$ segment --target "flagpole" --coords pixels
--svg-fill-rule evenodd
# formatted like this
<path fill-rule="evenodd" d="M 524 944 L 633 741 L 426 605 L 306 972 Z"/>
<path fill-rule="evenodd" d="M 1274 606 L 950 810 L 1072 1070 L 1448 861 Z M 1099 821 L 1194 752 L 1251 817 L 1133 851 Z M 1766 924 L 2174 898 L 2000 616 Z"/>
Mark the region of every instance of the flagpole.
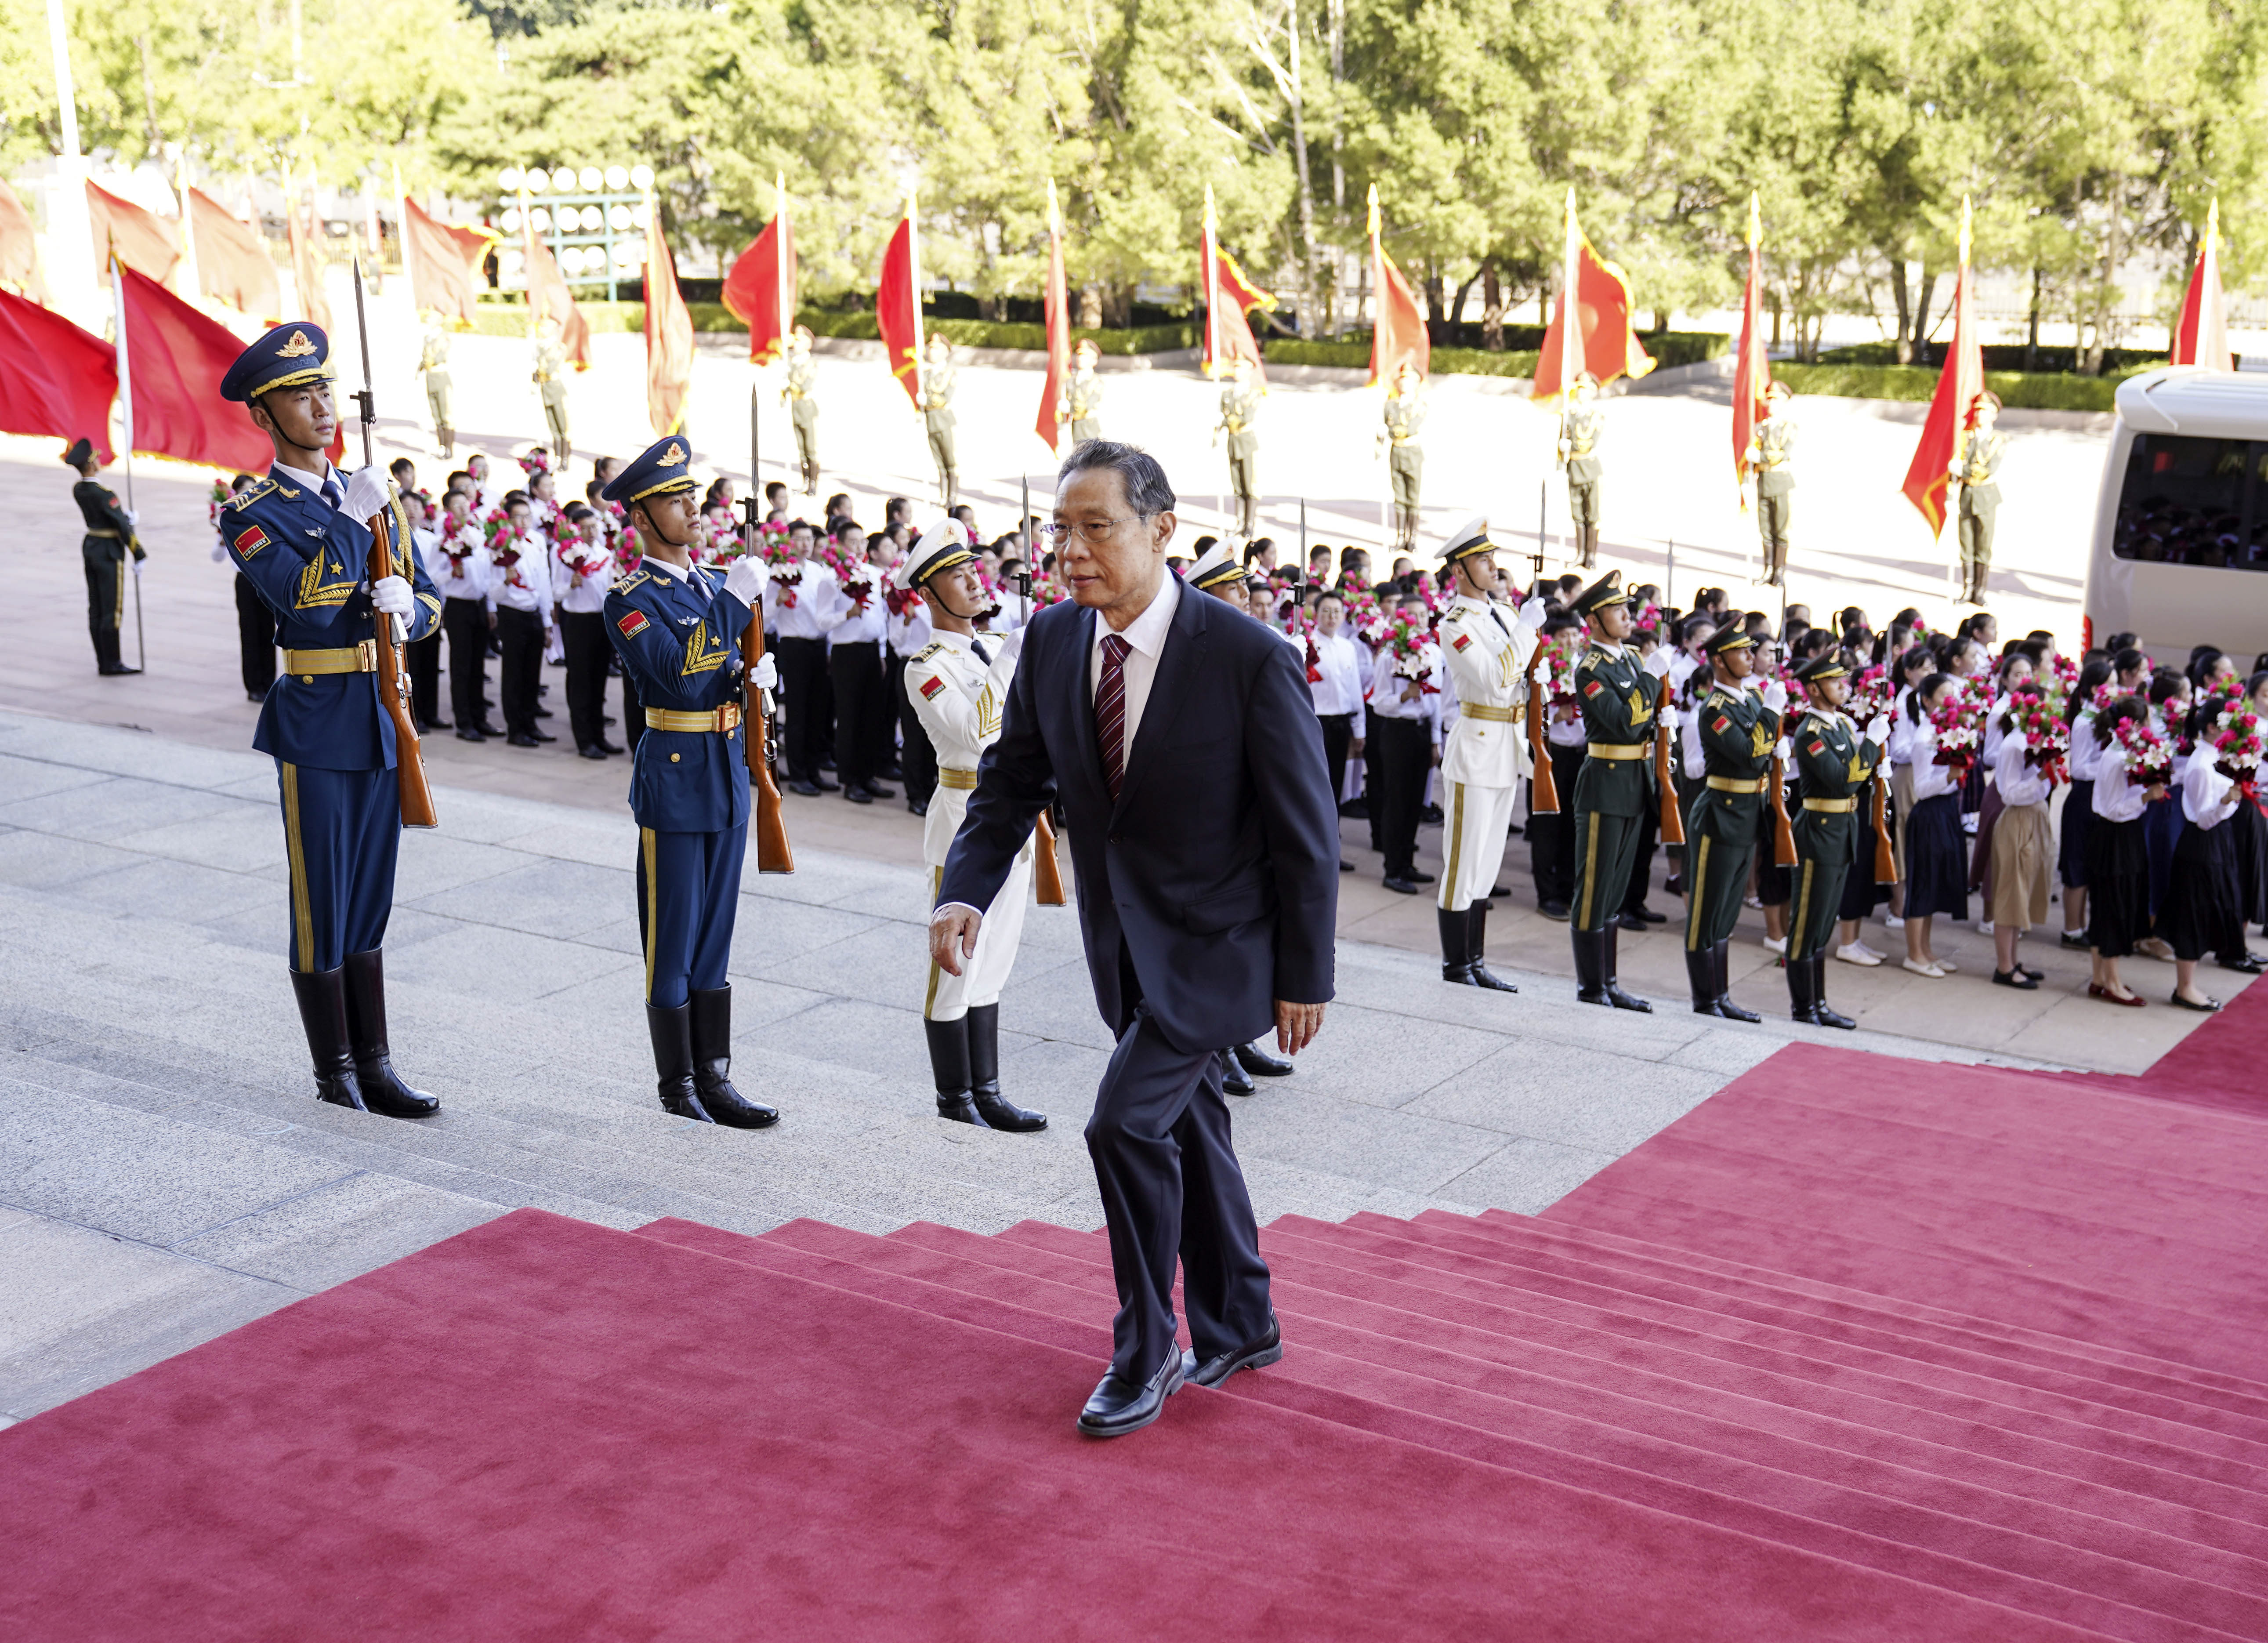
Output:
<path fill-rule="evenodd" d="M 1956 326 L 1947 365 L 1955 372 L 1958 385 L 1958 357 L 1964 342 L 1961 330 L 1960 302 L 1967 289 L 1972 243 L 1971 200 L 1964 194 L 1958 243 L 1958 270 L 1956 288 Z M 1957 468 L 1965 457 L 1968 437 L 1969 406 L 1957 404 L 1954 408 L 1953 450 L 1954 464 Z M 1958 522 L 1956 518 L 1956 553 L 1948 564 L 1948 599 L 1959 571 Z M 1947 504 L 1954 503 L 1951 485 L 1946 489 Z"/>
<path fill-rule="evenodd" d="M 136 511 L 133 462 L 134 434 L 131 382 L 122 265 L 114 251 L 112 257 L 116 359 L 129 513 Z M 137 665 L 146 672 L 146 649 L 139 587 L 139 564 L 131 552 L 138 537 L 128 540 L 121 573 L 132 575 L 137 642 Z"/>
<path fill-rule="evenodd" d="M 1560 391 L 1559 466 L 1565 468 L 1569 412 L 1575 379 L 1580 320 L 1577 300 L 1578 258 L 1578 234 L 1574 188 L 1571 183 L 1567 192 L 1564 239 Z"/>

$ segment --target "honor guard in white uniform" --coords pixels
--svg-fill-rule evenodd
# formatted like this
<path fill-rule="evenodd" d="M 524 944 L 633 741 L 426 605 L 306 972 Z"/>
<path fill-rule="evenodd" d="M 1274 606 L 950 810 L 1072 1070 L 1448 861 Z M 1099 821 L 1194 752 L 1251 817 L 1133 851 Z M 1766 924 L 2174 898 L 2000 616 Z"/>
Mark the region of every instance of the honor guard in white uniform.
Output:
<path fill-rule="evenodd" d="M 932 520 L 895 574 L 900 589 L 919 589 L 930 608 L 935 639 L 907 660 L 904 689 L 938 755 L 938 785 L 925 815 L 924 852 L 934 896 L 952 842 L 962 824 L 983 749 L 995 741 L 1024 637 L 1021 630 L 999 637 L 976 633 L 975 619 L 989 604 L 965 527 L 948 515 Z M 1032 885 L 1033 848 L 1028 839 L 993 903 L 986 909 L 975 951 L 957 976 L 930 962 L 923 1013 L 940 1117 L 1012 1132 L 1044 1130 L 1046 1116 L 1014 1106 L 1000 1094 L 998 1000 L 1014 962 Z"/>
<path fill-rule="evenodd" d="M 1444 785 L 1444 863 L 1437 906 L 1445 981 L 1510 992 L 1517 988 L 1490 973 L 1484 962 L 1485 926 L 1490 898 L 1506 848 L 1519 777 L 1533 774 L 1524 722 L 1528 707 L 1527 672 L 1545 611 L 1540 597 L 1515 612 L 1495 600 L 1495 551 L 1485 515 L 1476 515 L 1449 534 L 1440 557 L 1455 570 L 1454 600 L 1439 623 L 1442 658 L 1455 689 L 1456 718 L 1448 728 L 1440 771 Z"/>

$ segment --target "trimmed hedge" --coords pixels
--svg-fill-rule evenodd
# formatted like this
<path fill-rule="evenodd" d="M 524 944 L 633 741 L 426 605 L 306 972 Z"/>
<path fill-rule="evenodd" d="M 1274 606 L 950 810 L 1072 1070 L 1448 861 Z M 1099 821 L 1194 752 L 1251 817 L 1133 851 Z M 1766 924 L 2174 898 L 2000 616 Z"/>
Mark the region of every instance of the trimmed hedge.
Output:
<path fill-rule="evenodd" d="M 926 335 L 942 335 L 961 346 L 1043 351 L 1047 344 L 1044 325 L 936 317 L 925 314 L 924 327 Z M 1197 345 L 1200 323 L 1189 322 L 1123 329 L 1073 329 L 1073 337 L 1093 339 L 1102 354 L 1126 356 L 1161 352 Z M 872 309 L 844 311 L 799 309 L 797 320 L 818 336 L 879 341 L 879 325 Z M 726 333 L 745 331 L 747 327 L 721 304 L 688 303 L 696 331 Z"/>
<path fill-rule="evenodd" d="M 1431 350 L 1432 369 L 1435 374 L 1468 374 L 1521 378 L 1535 376 L 1541 350 L 1531 348 L 1492 352 L 1480 349 L 1437 347 Z M 1264 340 L 1262 351 L 1270 364 L 1366 369 L 1370 359 L 1370 341 L 1316 342 L 1271 336 Z M 1659 370 L 1696 363 L 1730 353 L 1732 343 L 1727 334 L 1667 332 L 1640 338 Z"/>
<path fill-rule="evenodd" d="M 1937 368 L 1919 365 L 1804 365 L 1774 362 L 1771 374 L 1798 394 L 1925 402 L 1933 399 L 1940 372 Z M 2107 412 L 2114 409 L 2117 383 L 2147 367 L 2136 367 L 2099 378 L 2047 372 L 1987 372 L 1984 380 L 2007 408 Z"/>

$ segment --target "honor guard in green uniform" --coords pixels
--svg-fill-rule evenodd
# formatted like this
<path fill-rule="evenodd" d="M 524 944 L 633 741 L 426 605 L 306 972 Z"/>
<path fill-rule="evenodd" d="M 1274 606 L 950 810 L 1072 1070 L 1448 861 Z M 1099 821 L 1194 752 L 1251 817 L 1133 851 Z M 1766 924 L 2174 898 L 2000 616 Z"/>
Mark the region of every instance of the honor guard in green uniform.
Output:
<path fill-rule="evenodd" d="M 1253 379 L 1252 362 L 1241 357 L 1234 363 L 1230 381 L 1224 386 L 1220 404 L 1220 418 L 1215 431 L 1215 444 L 1226 432 L 1231 489 L 1238 503 L 1238 534 L 1248 541 L 1256 534 L 1258 497 L 1256 479 L 1257 437 L 1254 426 L 1263 390 Z"/>
<path fill-rule="evenodd" d="M 94 478 L 100 467 L 90 440 L 82 437 L 71 446 L 63 459 L 81 475 L 73 487 L 73 498 L 81 511 L 85 529 L 81 549 L 88 596 L 89 626 L 99 675 L 137 674 L 141 669 L 122 663 L 120 647 L 128 554 L 131 554 L 136 576 L 146 554 L 136 538 L 135 516 L 120 505 L 114 492 Z"/>
<path fill-rule="evenodd" d="M 1789 549 L 1789 528 L 1794 479 L 1791 459 L 1799 427 L 1792 415 L 1793 393 L 1784 382 L 1773 381 L 1766 391 L 1771 414 L 1756 427 L 1747 458 L 1756 472 L 1757 519 L 1766 569 L 1765 582 L 1771 586 L 1782 586 Z"/>
<path fill-rule="evenodd" d="M 919 407 L 924 412 L 929 446 L 938 470 L 941 506 L 949 513 L 957 505 L 956 416 L 951 408 L 958 375 L 952 363 L 953 343 L 942 334 L 933 334 L 929 340 L 929 360 L 922 372 Z"/>
<path fill-rule="evenodd" d="M 558 322 L 547 315 L 540 323 L 534 352 L 535 366 L 532 379 L 538 387 L 549 435 L 549 447 L 558 463 L 563 466 L 570 459 L 571 452 L 569 426 L 565 372 L 568 365 L 565 351 L 560 342 Z"/>
<path fill-rule="evenodd" d="M 452 340 L 446 329 L 437 327 L 425 333 L 417 369 L 423 379 L 440 456 L 445 461 L 453 458 L 453 380 L 447 365 Z"/>
<path fill-rule="evenodd" d="M 790 408 L 798 449 L 803 491 L 815 496 L 820 472 L 816 439 L 820 407 L 815 396 L 816 370 L 812 356 L 812 332 L 799 325 L 791 335 L 788 347 L 786 380 L 782 397 Z"/>
<path fill-rule="evenodd" d="M 1100 350 L 1091 339 L 1081 338 L 1075 346 L 1072 374 L 1065 388 L 1059 416 L 1069 423 L 1073 441 L 1079 444 L 1103 438 L 1099 415 L 1103 392 L 1096 370 Z"/>
<path fill-rule="evenodd" d="M 1598 448 L 1603 430 L 1603 410 L 1597 405 L 1598 380 L 1591 373 L 1580 374 L 1571 392 L 1558 452 L 1565 469 L 1571 512 L 1582 569 L 1594 566 L 1599 540 L 1600 497 L 1603 468 Z"/>
<path fill-rule="evenodd" d="M 1852 1029 L 1856 1022 L 1828 1007 L 1824 996 L 1824 964 L 1831 947 L 1845 881 L 1858 858 L 1862 830 L 1858 810 L 1886 750 L 1891 721 L 1879 713 L 1860 735 L 1841 709 L 1849 694 L 1848 669 L 1837 651 L 1830 650 L 1800 665 L 1795 671 L 1806 691 L 1806 710 L 1789 732 L 1802 800 L 1790 821 L 1798 861 L 1786 961 L 1793 1020 L 1826 1027 Z"/>
<path fill-rule="evenodd" d="M 1970 405 L 1969 437 L 1950 468 L 1951 482 L 1958 488 L 1957 527 L 1960 556 L 1964 579 L 1962 600 L 1983 607 L 1992 557 L 1997 509 L 2001 498 L 1996 475 L 2005 455 L 2006 438 L 1995 426 L 2000 401 L 1990 391 L 1978 394 Z"/>
<path fill-rule="evenodd" d="M 1386 446 L 1395 520 L 1397 551 L 1409 552 L 1413 549 L 1418 526 L 1425 450 L 1418 440 L 1427 413 L 1421 377 L 1413 365 L 1406 363 L 1397 372 L 1384 406 L 1384 428 L 1380 437 Z"/>
<path fill-rule="evenodd" d="M 1785 687 L 1772 681 L 1756 692 L 1748 685 L 1755 663 L 1752 642 L 1744 630 L 1742 613 L 1728 612 L 1715 635 L 1703 646 L 1712 665 L 1712 686 L 1697 707 L 1706 775 L 1686 814 L 1689 909 L 1685 954 L 1694 1012 L 1754 1023 L 1760 1017 L 1733 1004 L 1728 996 L 1728 945 L 1742 910 L 1757 846 L 1768 841 L 1766 792 L 1786 698 Z"/>
<path fill-rule="evenodd" d="M 1622 586 L 1620 571 L 1611 571 L 1572 600 L 1569 608 L 1587 623 L 1589 645 L 1577 666 L 1577 686 L 1588 746 L 1572 792 L 1576 883 L 1569 919 L 1580 1002 L 1647 1013 L 1651 1005 L 1619 989 L 1617 980 L 1617 927 L 1646 817 L 1658 803 L 1650 757 L 1669 660 L 1667 648 L 1655 651 L 1656 666 L 1642 665 L 1626 644 L 1633 624 L 1630 594 Z"/>

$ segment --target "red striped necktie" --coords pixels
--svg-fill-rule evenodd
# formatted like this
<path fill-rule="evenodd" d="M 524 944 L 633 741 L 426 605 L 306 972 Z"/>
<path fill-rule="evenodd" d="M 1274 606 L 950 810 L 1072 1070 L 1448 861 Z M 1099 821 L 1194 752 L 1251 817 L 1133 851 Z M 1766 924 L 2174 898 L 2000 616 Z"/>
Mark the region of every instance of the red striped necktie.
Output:
<path fill-rule="evenodd" d="M 1110 633 L 1102 639 L 1103 667 L 1094 699 L 1096 733 L 1107 785 L 1114 803 L 1119 795 L 1124 768 L 1124 735 L 1125 704 L 1123 664 L 1131 645 L 1121 636 Z"/>

